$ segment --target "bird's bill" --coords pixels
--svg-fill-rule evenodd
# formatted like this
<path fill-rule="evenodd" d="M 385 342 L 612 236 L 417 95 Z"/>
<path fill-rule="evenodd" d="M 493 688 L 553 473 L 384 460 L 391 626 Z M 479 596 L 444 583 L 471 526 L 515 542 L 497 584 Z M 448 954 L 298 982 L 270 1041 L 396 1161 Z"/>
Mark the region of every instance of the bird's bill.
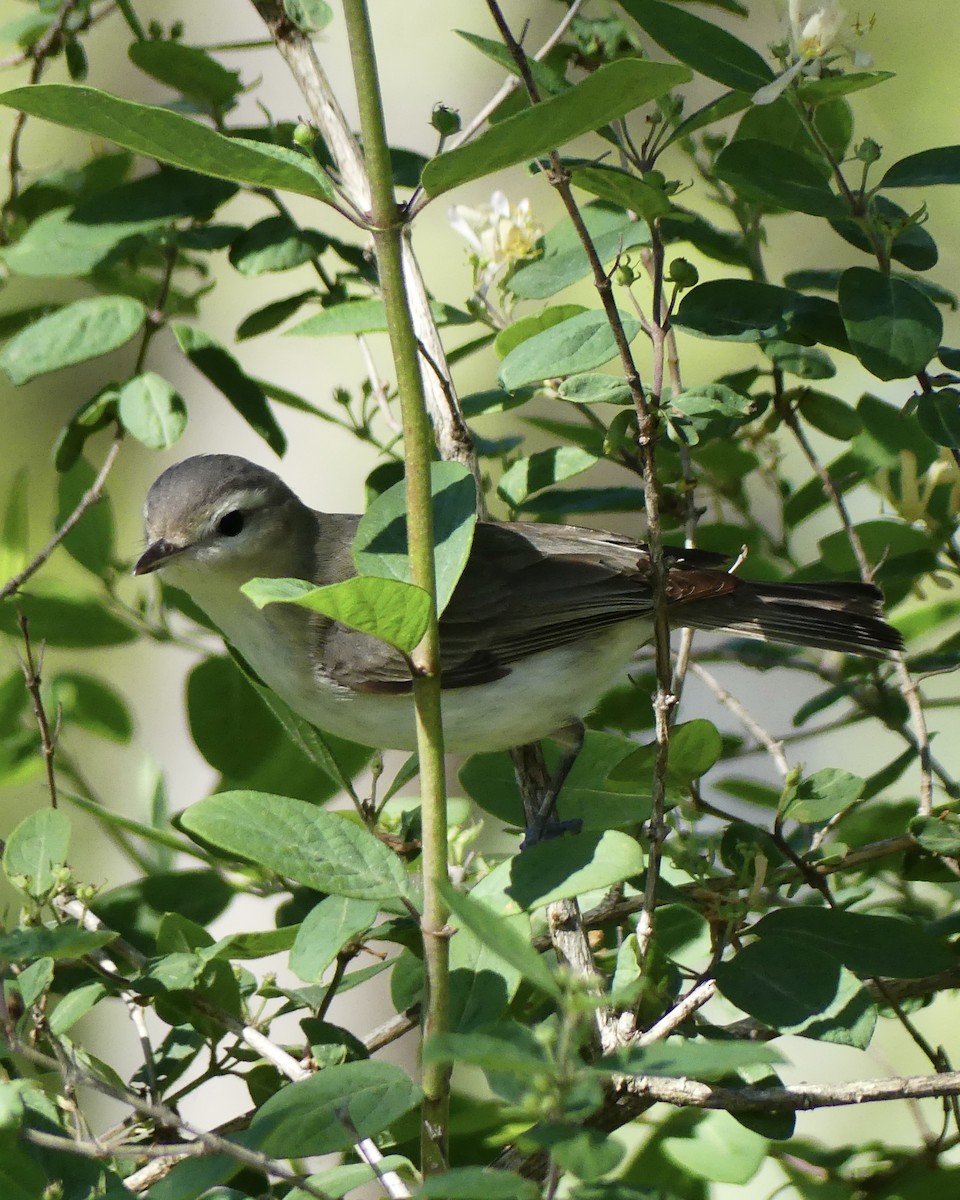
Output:
<path fill-rule="evenodd" d="M 161 538 L 150 545 L 141 556 L 133 568 L 133 574 L 138 576 L 153 572 L 166 564 L 168 560 L 182 551 L 183 547 L 174 544 Z"/>

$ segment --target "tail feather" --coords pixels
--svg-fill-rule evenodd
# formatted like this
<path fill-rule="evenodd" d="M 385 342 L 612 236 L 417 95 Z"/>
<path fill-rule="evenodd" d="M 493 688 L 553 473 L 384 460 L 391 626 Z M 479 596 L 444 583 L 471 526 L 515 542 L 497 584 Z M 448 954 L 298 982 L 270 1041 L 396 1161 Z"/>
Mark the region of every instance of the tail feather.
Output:
<path fill-rule="evenodd" d="M 717 629 L 753 638 L 883 658 L 903 648 L 902 636 L 882 618 L 882 592 L 869 584 L 840 582 L 775 584 L 741 581 L 741 586 L 704 604 L 694 601 L 677 607 L 681 622 L 700 629 Z"/>

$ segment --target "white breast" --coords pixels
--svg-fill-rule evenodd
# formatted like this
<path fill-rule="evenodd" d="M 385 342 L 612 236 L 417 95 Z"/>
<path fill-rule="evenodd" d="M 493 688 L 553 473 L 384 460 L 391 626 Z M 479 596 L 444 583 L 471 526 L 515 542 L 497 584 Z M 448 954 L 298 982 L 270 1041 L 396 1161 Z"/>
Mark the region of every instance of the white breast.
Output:
<path fill-rule="evenodd" d="M 260 611 L 244 597 L 237 603 L 239 583 L 225 579 L 222 572 L 213 583 L 208 572 L 176 569 L 172 562 L 166 572 L 171 583 L 186 590 L 267 684 L 303 718 L 336 736 L 382 749 L 416 750 L 414 711 L 412 696 L 357 692 L 318 678 L 305 655 L 307 613 L 291 605 L 271 605 Z M 652 630 L 648 620 L 624 621 L 563 647 L 532 655 L 519 662 L 504 679 L 465 688 L 444 689 L 442 702 L 445 749 L 451 752 L 466 753 L 504 749 L 541 739 L 588 713 L 607 689 L 615 683 L 638 646 L 649 640 Z"/>

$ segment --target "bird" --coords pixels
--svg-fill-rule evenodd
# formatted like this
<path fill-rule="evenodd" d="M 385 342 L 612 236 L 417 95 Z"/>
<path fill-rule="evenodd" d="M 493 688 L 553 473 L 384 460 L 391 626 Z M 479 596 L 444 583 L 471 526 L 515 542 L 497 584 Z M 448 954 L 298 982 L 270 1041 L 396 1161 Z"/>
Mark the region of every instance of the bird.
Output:
<path fill-rule="evenodd" d="M 208 454 L 190 457 L 167 468 L 150 487 L 143 510 L 147 545 L 133 569 L 136 576 L 161 571 L 166 582 L 187 593 L 255 672 L 295 713 L 326 732 L 379 750 L 417 748 L 410 661 L 389 644 L 299 606 L 275 603 L 259 610 L 239 589 L 253 577 L 298 578 L 323 586 L 356 575 L 351 549 L 361 517 L 311 510 L 274 472 L 236 455 Z M 579 728 L 601 696 L 621 677 L 638 649 L 653 638 L 654 594 L 650 556 L 645 544 L 616 533 L 561 524 L 479 521 L 465 569 L 439 621 L 442 720 L 445 750 L 465 754 L 510 749 Z M 697 549 L 665 547 L 667 613 L 670 624 L 883 659 L 903 649 L 901 634 L 883 619 L 881 589 L 864 582 L 752 582 L 724 569 L 725 556 Z"/>

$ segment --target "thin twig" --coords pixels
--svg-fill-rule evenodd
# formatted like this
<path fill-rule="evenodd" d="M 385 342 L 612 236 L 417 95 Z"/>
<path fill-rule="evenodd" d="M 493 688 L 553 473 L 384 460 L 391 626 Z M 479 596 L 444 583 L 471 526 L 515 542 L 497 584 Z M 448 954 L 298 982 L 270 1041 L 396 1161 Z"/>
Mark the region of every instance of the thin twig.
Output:
<path fill-rule="evenodd" d="M 630 1045 L 645 1047 L 653 1044 L 665 1038 L 694 1013 L 713 998 L 717 990 L 716 982 L 709 978 L 700 982 L 667 1012 L 646 1030 L 631 1040 Z"/>
<path fill-rule="evenodd" d="M 447 142 L 446 149 L 452 149 L 472 138 L 498 106 L 523 83 L 519 76 L 508 76 L 494 94 L 465 126 Z M 542 61 L 557 44 L 584 4 L 584 0 L 574 0 L 563 16 L 556 28 L 539 49 L 531 57 L 536 61 Z"/>
<path fill-rule="evenodd" d="M 582 217 L 570 185 L 570 179 L 556 150 L 551 150 L 549 178 L 567 212 L 589 262 L 593 281 L 609 324 L 624 375 L 636 408 L 647 526 L 647 543 L 653 599 L 653 618 L 657 687 L 653 703 L 656 726 L 657 751 L 652 790 L 651 816 L 647 824 L 648 852 L 645 891 L 646 904 L 636 930 L 642 963 L 649 948 L 662 845 L 668 830 L 664 817 L 670 714 L 676 703 L 671 688 L 670 632 L 666 609 L 665 577 L 655 452 L 657 429 L 657 412 L 663 375 L 665 330 L 659 323 L 662 270 L 655 273 L 652 335 L 655 341 L 652 392 L 648 397 L 635 363 L 614 296 L 610 276 L 606 273 Z M 540 103 L 540 96 L 525 53 L 511 31 L 496 0 L 487 0 L 487 6 L 523 81 L 532 104 Z"/>
<path fill-rule="evenodd" d="M 29 632 L 28 618 L 20 611 L 17 618 L 24 646 L 24 656 L 21 662 L 21 667 L 39 730 L 43 757 L 51 806 L 55 810 L 58 806 L 58 796 L 54 761 L 56 750 L 56 739 L 50 728 L 41 693 L 41 676 L 44 648 L 42 644 L 35 660 L 33 653 Z"/>
<path fill-rule="evenodd" d="M 737 698 L 724 688 L 712 673 L 707 670 L 699 663 L 692 663 L 690 669 L 695 676 L 708 687 L 717 700 L 733 714 L 744 727 L 771 756 L 780 774 L 784 778 L 790 773 L 791 767 L 784 753 L 782 742 L 777 740 L 758 723 Z"/>
<path fill-rule="evenodd" d="M 219 1021 L 227 1031 L 235 1035 L 290 1081 L 296 1082 L 310 1077 L 311 1072 L 289 1053 L 277 1046 L 256 1028 L 245 1024 L 231 1014 L 214 1006 L 196 1001 L 197 1005 L 208 1015 Z M 91 931 L 103 931 L 109 928 L 77 899 L 61 895 L 54 903 L 59 911 L 75 920 L 84 928 Z M 392 1200 L 406 1200 L 410 1193 L 405 1183 L 393 1172 L 385 1172 L 378 1176 L 385 1193 Z M 115 939 L 111 948 L 139 970 L 145 969 L 148 960 L 134 947 L 121 939 Z M 371 1165 L 382 1161 L 382 1155 L 371 1139 L 362 1139 L 355 1147 L 358 1154 Z M 114 975 L 120 975 L 115 964 L 100 953 L 94 956 L 101 968 Z"/>
<path fill-rule="evenodd" d="M 110 446 L 101 468 L 91 486 L 83 495 L 73 510 L 47 543 L 23 569 L 0 588 L 0 600 L 7 598 L 19 590 L 26 581 L 41 568 L 53 552 L 78 523 L 89 509 L 100 500 L 106 481 L 121 447 L 123 438 L 122 432 L 117 432 Z"/>

